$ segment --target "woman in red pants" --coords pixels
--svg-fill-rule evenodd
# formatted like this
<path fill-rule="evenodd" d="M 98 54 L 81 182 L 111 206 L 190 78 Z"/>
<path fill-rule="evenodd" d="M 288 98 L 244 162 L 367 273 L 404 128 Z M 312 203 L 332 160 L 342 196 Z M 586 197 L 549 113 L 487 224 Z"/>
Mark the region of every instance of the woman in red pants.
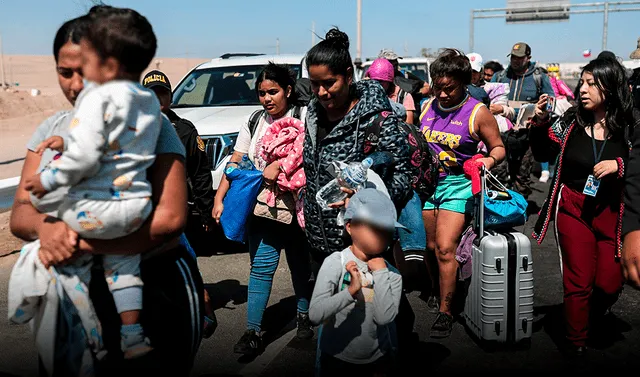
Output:
<path fill-rule="evenodd" d="M 631 95 L 622 66 L 616 62 L 597 58 L 583 68 L 579 88 L 579 102 L 553 124 L 546 109 L 547 96 L 543 95 L 538 103 L 532 124 L 530 142 L 537 161 L 548 161 L 558 156 L 557 172 L 547 200 L 544 204 L 534 231 L 534 238 L 542 242 L 551 220 L 555 217 L 559 246 L 562 256 L 566 334 L 571 355 L 582 356 L 585 352 L 590 326 L 614 304 L 622 290 L 623 278 L 620 262 L 622 216 L 624 208 L 622 199 L 625 167 L 630 148 L 630 135 L 633 130 L 633 112 Z"/>

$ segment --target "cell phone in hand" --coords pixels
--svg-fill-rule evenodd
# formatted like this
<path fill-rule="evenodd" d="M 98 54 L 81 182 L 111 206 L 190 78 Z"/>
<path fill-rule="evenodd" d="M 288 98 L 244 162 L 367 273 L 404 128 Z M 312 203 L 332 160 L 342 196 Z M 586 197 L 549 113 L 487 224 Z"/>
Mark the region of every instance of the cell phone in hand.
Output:
<path fill-rule="evenodd" d="M 547 98 L 546 111 L 549 113 L 551 113 L 555 111 L 556 99 L 555 97 L 551 97 L 551 96 Z"/>

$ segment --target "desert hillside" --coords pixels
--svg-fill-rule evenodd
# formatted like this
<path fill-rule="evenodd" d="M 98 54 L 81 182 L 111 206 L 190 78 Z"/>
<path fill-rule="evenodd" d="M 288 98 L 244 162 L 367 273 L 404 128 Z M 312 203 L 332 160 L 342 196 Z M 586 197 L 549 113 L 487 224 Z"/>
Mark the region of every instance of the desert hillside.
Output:
<path fill-rule="evenodd" d="M 15 55 L 4 57 L 6 81 L 12 83 L 12 88 L 7 91 L 0 91 L 0 180 L 20 175 L 26 144 L 34 131 L 42 121 L 56 112 L 71 108 L 60 91 L 55 70 L 55 62 L 52 56 L 23 56 Z M 206 59 L 191 59 L 157 58 L 148 69 L 154 69 L 158 68 L 166 73 L 173 84 L 177 84 L 188 71 L 196 65 L 206 61 Z M 41 93 L 33 98 L 31 92 L 35 88 Z"/>

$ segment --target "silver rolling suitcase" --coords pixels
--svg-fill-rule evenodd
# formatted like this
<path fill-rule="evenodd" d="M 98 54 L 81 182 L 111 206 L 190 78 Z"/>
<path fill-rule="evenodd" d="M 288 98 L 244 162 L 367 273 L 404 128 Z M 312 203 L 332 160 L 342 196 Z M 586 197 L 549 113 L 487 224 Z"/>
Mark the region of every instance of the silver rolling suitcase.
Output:
<path fill-rule="evenodd" d="M 473 245 L 472 258 L 472 274 L 463 312 L 467 328 L 482 342 L 513 344 L 521 343 L 526 346 L 530 344 L 533 322 L 534 288 L 533 265 L 530 240 L 522 233 L 513 231 L 505 232 L 496 232 L 484 229 L 484 195 L 486 184 L 486 173 L 481 172 L 482 190 L 479 201 L 477 222 L 478 236 Z"/>

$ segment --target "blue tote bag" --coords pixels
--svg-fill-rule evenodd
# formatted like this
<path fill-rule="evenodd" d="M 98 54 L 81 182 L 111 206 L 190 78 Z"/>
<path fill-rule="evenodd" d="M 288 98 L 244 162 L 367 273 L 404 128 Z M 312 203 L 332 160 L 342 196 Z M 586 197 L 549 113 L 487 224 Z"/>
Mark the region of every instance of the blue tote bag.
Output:
<path fill-rule="evenodd" d="M 247 219 L 253 212 L 257 201 L 257 197 L 261 189 L 263 181 L 263 173 L 254 166 L 250 161 L 245 158 L 241 163 L 227 163 L 225 170 L 225 174 L 230 183 L 230 187 L 223 201 L 224 209 L 220 221 L 225 236 L 230 240 L 241 243 L 245 243 L 245 230 Z"/>

